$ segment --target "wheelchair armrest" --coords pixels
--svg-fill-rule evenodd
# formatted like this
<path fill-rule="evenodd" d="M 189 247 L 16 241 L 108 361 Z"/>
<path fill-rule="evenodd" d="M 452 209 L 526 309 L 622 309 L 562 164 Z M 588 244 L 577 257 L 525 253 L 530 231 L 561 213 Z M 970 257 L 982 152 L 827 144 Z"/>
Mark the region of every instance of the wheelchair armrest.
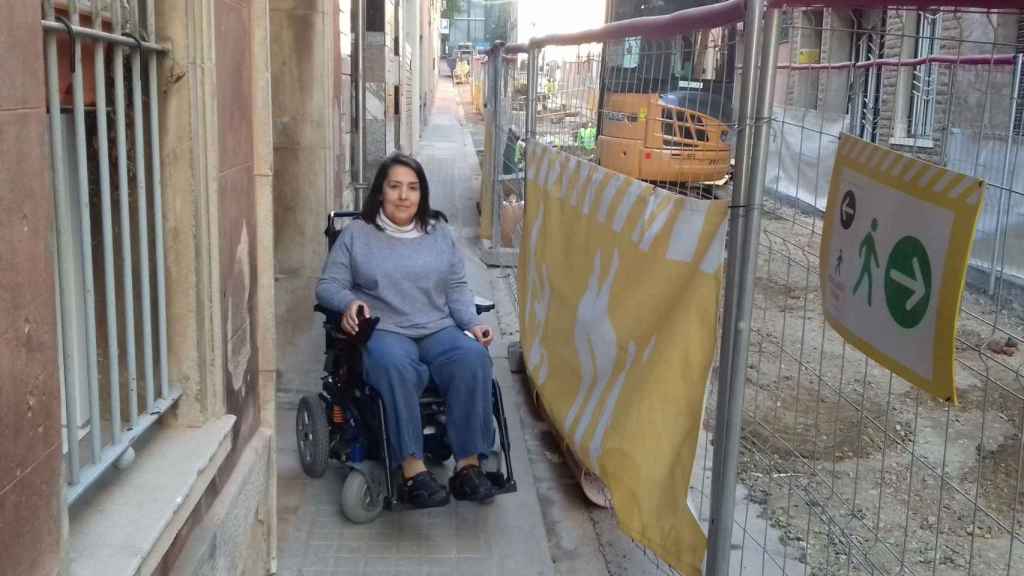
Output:
<path fill-rule="evenodd" d="M 353 335 L 345 334 L 341 327 L 342 314 L 316 303 L 314 310 L 325 315 L 325 323 L 332 336 L 341 339 L 347 340 L 361 346 L 366 344 L 381 319 L 378 317 L 364 318 L 360 321 L 359 328 L 359 332 Z"/>
<path fill-rule="evenodd" d="M 495 310 L 495 303 L 492 301 L 478 296 L 474 296 L 474 302 L 476 309 L 477 314 L 479 315 Z"/>

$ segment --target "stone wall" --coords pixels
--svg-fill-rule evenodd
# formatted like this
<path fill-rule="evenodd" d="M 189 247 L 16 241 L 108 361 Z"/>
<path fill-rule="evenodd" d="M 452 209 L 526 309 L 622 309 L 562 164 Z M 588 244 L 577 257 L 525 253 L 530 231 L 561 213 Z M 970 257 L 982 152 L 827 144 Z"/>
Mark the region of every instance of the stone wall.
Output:
<path fill-rule="evenodd" d="M 64 515 L 62 492 L 60 399 L 57 370 L 57 338 L 53 255 L 50 238 L 53 222 L 53 198 L 50 188 L 50 169 L 44 84 L 43 37 L 39 2 L 14 2 L 6 7 L 0 25 L 0 79 L 0 159 L 0 241 L 4 247 L 0 254 L 0 372 L 3 376 L 0 395 L 0 532 L 4 573 L 31 576 L 48 576 L 59 572 L 62 561 L 62 519 Z"/>
<path fill-rule="evenodd" d="M 274 223 L 275 309 L 277 323 L 278 393 L 293 394 L 319 390 L 323 348 L 320 316 L 313 311 L 315 286 L 326 254 L 323 226 L 328 211 L 344 206 L 345 167 L 348 163 L 351 126 L 348 122 L 350 95 L 337 93 L 350 85 L 350 51 L 343 52 L 342 22 L 350 22 L 351 4 L 322 0 L 300 3 L 289 0 L 270 0 L 270 23 L 274 173 L 273 217 Z"/>

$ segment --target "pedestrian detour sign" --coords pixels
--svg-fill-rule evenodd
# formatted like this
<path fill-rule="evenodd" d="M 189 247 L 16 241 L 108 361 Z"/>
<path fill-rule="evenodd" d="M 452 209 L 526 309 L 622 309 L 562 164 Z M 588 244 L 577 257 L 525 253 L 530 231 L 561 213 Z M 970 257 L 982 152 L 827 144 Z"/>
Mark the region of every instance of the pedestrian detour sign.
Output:
<path fill-rule="evenodd" d="M 822 238 L 820 276 L 824 313 L 831 326 L 865 354 L 911 383 L 940 398 L 956 403 L 954 345 L 961 297 L 977 219 L 982 202 L 984 183 L 979 178 L 969 177 L 843 133 L 831 181 Z"/>

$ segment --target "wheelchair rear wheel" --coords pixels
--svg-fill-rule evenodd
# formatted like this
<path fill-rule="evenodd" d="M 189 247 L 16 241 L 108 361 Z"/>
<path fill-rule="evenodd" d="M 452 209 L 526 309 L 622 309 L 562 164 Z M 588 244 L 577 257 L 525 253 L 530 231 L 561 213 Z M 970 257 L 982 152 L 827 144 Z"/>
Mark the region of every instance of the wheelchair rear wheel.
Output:
<path fill-rule="evenodd" d="M 325 474 L 328 462 L 328 454 L 329 434 L 327 417 L 323 402 L 318 396 L 304 395 L 300 400 L 296 416 L 296 436 L 301 465 L 305 474 L 313 478 L 320 478 Z"/>
<path fill-rule="evenodd" d="M 371 522 L 379 516 L 383 508 L 384 500 L 384 495 L 377 490 L 369 480 L 364 472 L 353 467 L 348 473 L 343 484 L 341 498 L 341 506 L 343 515 L 350 521 L 356 524 L 363 524 Z"/>

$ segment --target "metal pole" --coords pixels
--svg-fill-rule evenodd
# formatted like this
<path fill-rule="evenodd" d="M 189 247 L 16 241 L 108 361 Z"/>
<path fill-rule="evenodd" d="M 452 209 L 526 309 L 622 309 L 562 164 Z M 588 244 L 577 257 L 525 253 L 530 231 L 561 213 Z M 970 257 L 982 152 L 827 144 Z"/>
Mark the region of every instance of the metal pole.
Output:
<path fill-rule="evenodd" d="M 99 168 L 105 294 L 108 358 L 108 375 L 109 383 L 112 444 L 120 443 L 121 430 L 119 367 L 115 268 L 113 240 L 111 194 L 110 189 L 109 147 L 107 123 L 106 78 L 103 44 L 94 47 L 95 91 L 96 95 L 95 114 L 97 125 L 97 141 Z M 94 2 L 92 15 L 93 25 L 98 29 L 102 26 L 103 18 L 99 2 Z"/>
<path fill-rule="evenodd" d="M 148 55 L 149 101 L 149 127 L 152 173 L 156 287 L 157 295 L 157 323 L 160 396 L 165 399 L 169 397 L 167 324 L 165 270 L 165 253 L 162 204 L 161 154 L 159 134 L 159 114 L 158 99 L 159 93 L 157 73 L 157 53 L 150 51 Z M 153 41 L 156 35 L 155 18 L 155 9 L 153 0 L 146 0 L 146 34 Z"/>
<path fill-rule="evenodd" d="M 119 198 L 123 310 L 125 329 L 125 345 L 128 386 L 128 423 L 134 429 L 138 424 L 137 365 L 135 338 L 134 284 L 133 279 L 133 260 L 127 148 L 125 88 L 124 77 L 124 46 L 117 45 L 113 46 L 113 75 L 114 81 L 117 163 Z M 123 20 L 121 2 L 112 2 L 112 23 L 115 31 L 119 34 L 123 31 Z"/>
<path fill-rule="evenodd" d="M 74 25 L 71 25 L 71 31 L 75 36 L 91 40 L 94 40 L 114 46 L 138 46 L 139 42 L 132 38 L 120 35 L 117 33 L 109 33 L 96 29 Z M 63 23 L 44 19 L 41 22 L 42 29 L 46 32 L 68 33 L 68 29 Z M 155 43 L 143 41 L 141 44 L 144 50 L 159 52 L 169 52 L 168 48 Z M 110 5 L 117 4 L 112 0 Z"/>
<path fill-rule="evenodd" d="M 1024 54 L 1017 54 L 1015 58 L 1014 75 L 1012 86 L 1010 111 L 1003 168 L 1001 180 L 1002 186 L 997 214 L 997 221 L 994 236 L 994 244 L 991 260 L 988 293 L 994 295 L 996 287 L 996 267 L 1001 255 L 1001 250 L 1007 231 L 1003 228 L 1008 226 L 1008 220 L 1004 222 L 1004 214 L 1009 215 L 1011 196 L 1009 192 L 1011 185 L 1011 172 L 1014 131 L 1014 124 L 1020 100 L 1022 65 L 1024 61 Z M 979 142 L 979 149 L 983 143 Z"/>
<path fill-rule="evenodd" d="M 539 48 L 529 49 L 528 56 L 527 99 L 526 122 L 527 127 L 526 136 L 528 143 L 532 142 L 536 136 L 536 106 L 537 100 L 536 95 L 538 86 L 539 60 L 541 49 Z"/>
<path fill-rule="evenodd" d="M 760 207 L 763 193 L 774 84 L 779 15 L 776 9 L 768 10 L 765 29 L 761 30 L 762 2 L 748 2 L 744 28 L 745 54 L 739 123 L 745 133 L 754 125 L 754 134 L 741 134 L 737 156 L 738 177 L 733 193 L 733 208 L 730 214 L 730 236 L 728 249 L 726 297 L 722 336 L 717 404 L 707 574 L 714 576 L 726 576 L 729 572 L 740 438 L 753 292 L 760 227 Z M 755 57 L 760 49 L 760 74 L 755 76 Z M 756 106 L 754 96 L 755 78 L 757 83 Z"/>
<path fill-rule="evenodd" d="M 95 307 L 95 293 L 92 254 L 91 212 L 89 192 L 85 115 L 84 88 L 82 57 L 82 44 L 79 38 L 73 37 L 72 71 L 73 112 L 76 149 L 76 160 L 79 206 L 81 225 L 81 244 L 80 249 L 86 324 L 86 341 L 90 406 L 90 436 L 93 461 L 99 461 L 102 448 L 102 441 L 98 378 Z M 80 22 L 79 9 L 77 0 L 71 0 L 68 7 L 72 25 L 77 26 Z"/>
<path fill-rule="evenodd" d="M 359 0 L 358 4 L 356 45 L 357 57 L 357 91 L 358 97 L 357 112 L 359 131 L 356 143 L 356 177 L 354 205 L 356 210 L 362 210 L 364 193 L 367 186 L 365 174 L 367 138 L 366 121 L 366 73 L 365 60 L 366 38 L 366 0 Z"/>
<path fill-rule="evenodd" d="M 501 132 L 501 108 L 503 92 L 502 88 L 504 76 L 503 55 L 504 42 L 496 41 L 491 52 L 491 113 L 490 118 L 492 129 L 492 172 L 491 176 L 492 186 L 492 213 L 491 217 L 492 237 L 492 248 L 496 250 L 501 248 L 501 221 L 500 217 L 502 201 L 501 196 L 501 175 L 503 166 L 502 155 L 504 141 Z"/>
<path fill-rule="evenodd" d="M 48 110 L 52 157 L 56 240 L 58 271 L 57 278 L 60 288 L 60 298 L 61 336 L 65 383 L 65 397 L 66 429 L 68 453 L 68 484 L 78 484 L 80 476 L 80 460 L 78 440 L 78 375 L 74 370 L 73 350 L 71 345 L 75 338 L 71 320 L 77 313 L 69 295 L 71 290 L 70 283 L 73 276 L 73 255 L 76 248 L 72 233 L 72 220 L 66 164 L 60 100 L 57 39 L 52 32 L 45 35 L 46 74 Z M 46 0 L 44 4 L 45 18 L 52 20 L 55 16 L 53 0 Z"/>
<path fill-rule="evenodd" d="M 142 102 L 141 51 L 136 50 L 131 53 L 131 61 L 133 120 L 138 228 L 139 274 L 142 314 L 143 355 L 146 393 L 146 412 L 152 412 L 155 399 L 155 379 L 154 375 L 152 313 L 149 247 L 149 221 L 145 161 L 144 116 Z M 138 0 L 135 0 L 133 12 L 136 32 L 140 31 Z"/>

